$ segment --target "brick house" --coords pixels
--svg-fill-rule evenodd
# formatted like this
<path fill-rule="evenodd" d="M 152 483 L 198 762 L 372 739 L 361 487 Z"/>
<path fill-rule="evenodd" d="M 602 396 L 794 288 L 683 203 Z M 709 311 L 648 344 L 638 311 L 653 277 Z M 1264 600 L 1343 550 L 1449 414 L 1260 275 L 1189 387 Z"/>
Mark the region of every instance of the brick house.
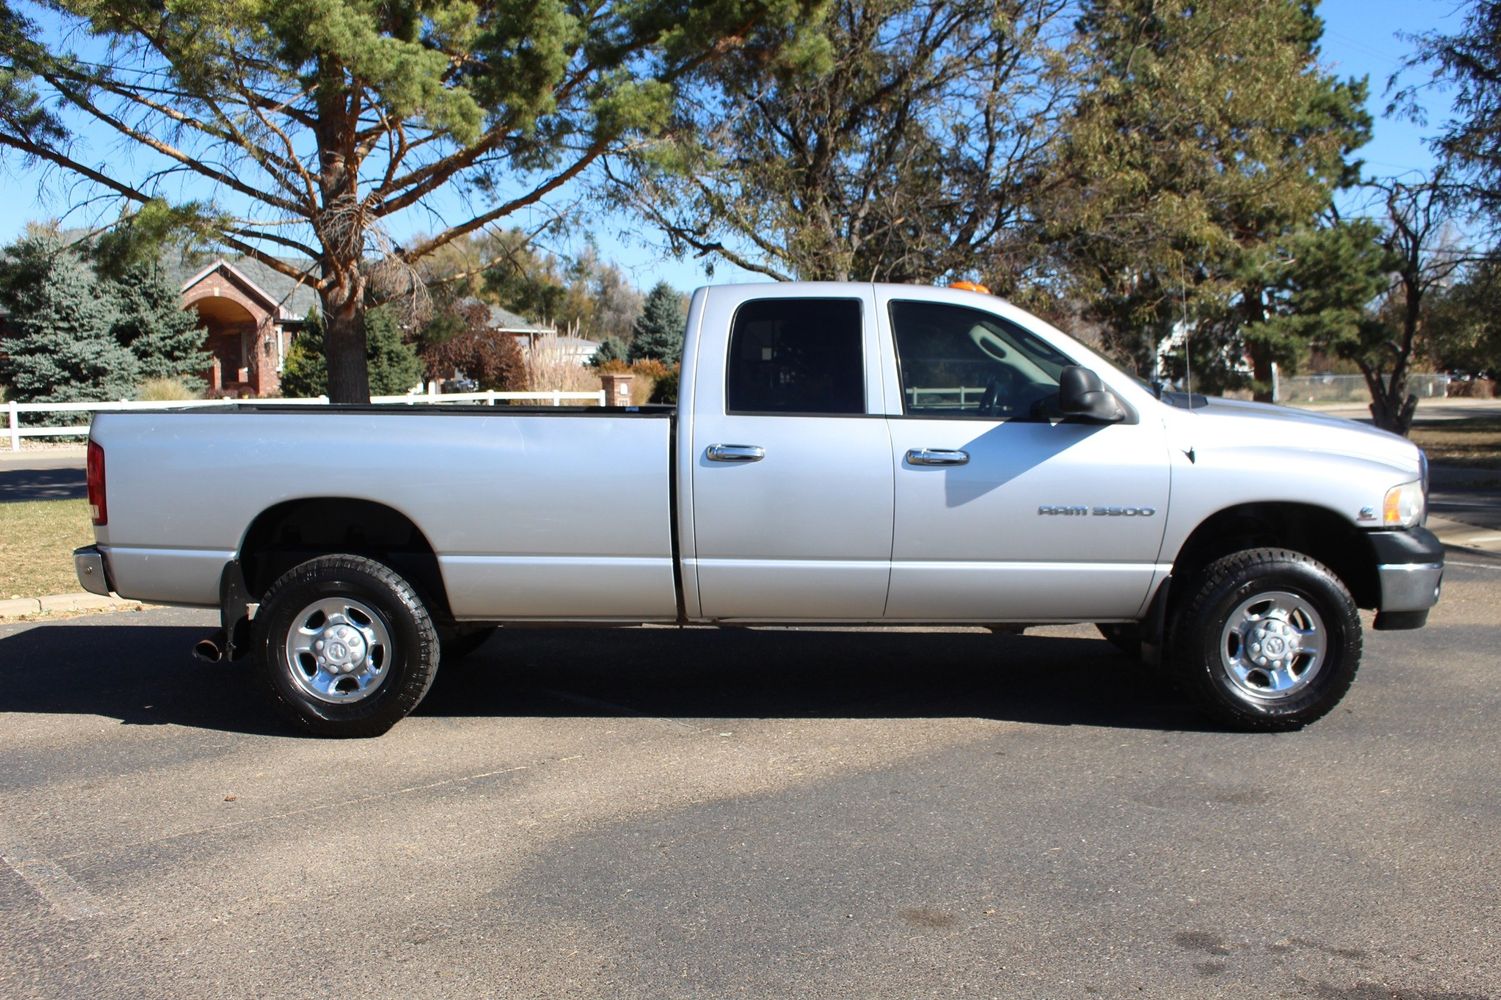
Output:
<path fill-rule="evenodd" d="M 183 308 L 197 312 L 214 363 L 204 374 L 208 396 L 269 396 L 278 393 L 282 366 L 293 339 L 318 304 L 316 292 L 252 258 L 219 259 L 194 271 L 179 266 L 179 273 L 169 273 L 169 278 L 180 287 Z"/>

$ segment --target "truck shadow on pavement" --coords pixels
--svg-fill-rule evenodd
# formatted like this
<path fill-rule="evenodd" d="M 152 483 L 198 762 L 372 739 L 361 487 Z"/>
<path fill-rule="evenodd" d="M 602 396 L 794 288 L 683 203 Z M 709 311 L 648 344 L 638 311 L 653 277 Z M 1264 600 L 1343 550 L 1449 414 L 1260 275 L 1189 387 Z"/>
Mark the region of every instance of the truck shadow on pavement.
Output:
<path fill-rule="evenodd" d="M 979 717 L 1053 725 L 1081 724 L 1150 729 L 1206 729 L 1205 720 L 1162 679 L 1103 640 L 948 632 L 668 629 L 567 629 L 559 630 L 501 630 L 470 657 L 444 666 L 417 715 L 461 716 L 488 715 L 603 717 L 629 715 L 682 719 L 794 717 L 865 718 Z"/>
<path fill-rule="evenodd" d="M 771 631 L 692 629 L 553 629 L 501 631 L 467 658 L 443 666 L 417 717 L 593 717 L 638 716 L 689 719 L 790 717 L 869 718 L 975 717 L 1049 725 L 1081 725 L 1168 730 L 1214 730 L 1158 674 L 1124 656 L 1103 640 L 962 633 Z M 201 627 L 42 626 L 0 639 L 0 712 L 88 714 L 115 718 L 128 725 L 177 725 L 250 734 L 293 735 L 266 701 L 251 663 L 201 664 L 188 653 Z"/>

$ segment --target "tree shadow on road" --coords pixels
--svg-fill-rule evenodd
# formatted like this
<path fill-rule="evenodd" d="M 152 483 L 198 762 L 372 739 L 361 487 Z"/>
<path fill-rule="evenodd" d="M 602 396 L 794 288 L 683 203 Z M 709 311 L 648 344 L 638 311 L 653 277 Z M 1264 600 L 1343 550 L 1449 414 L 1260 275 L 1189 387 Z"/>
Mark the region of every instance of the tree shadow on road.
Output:
<path fill-rule="evenodd" d="M 40 500 L 71 499 L 86 497 L 86 487 L 83 470 L 57 469 L 53 470 L 20 470 L 0 472 L 0 503 L 24 502 Z"/>
<path fill-rule="evenodd" d="M 468 658 L 445 666 L 417 715 L 439 717 L 578 717 L 645 716 L 683 719 L 977 717 L 1050 725 L 1083 725 L 1170 730 L 1213 729 L 1156 674 L 1122 655 L 1103 640 L 961 632 L 871 632 L 794 630 L 550 629 L 503 630 Z M 249 734 L 293 734 L 271 709 L 250 663 L 202 664 L 189 654 L 202 628 L 122 625 L 47 625 L 0 639 L 0 712 L 58 713 L 105 716 L 130 725 L 170 724 Z"/>
<path fill-rule="evenodd" d="M 59 713 L 113 717 L 128 725 L 178 725 L 251 734 L 285 733 L 285 729 L 259 688 L 247 664 L 204 664 L 191 657 L 191 646 L 206 634 L 202 627 L 172 627 L 126 624 L 117 625 L 43 625 L 0 639 L 0 712 Z"/>

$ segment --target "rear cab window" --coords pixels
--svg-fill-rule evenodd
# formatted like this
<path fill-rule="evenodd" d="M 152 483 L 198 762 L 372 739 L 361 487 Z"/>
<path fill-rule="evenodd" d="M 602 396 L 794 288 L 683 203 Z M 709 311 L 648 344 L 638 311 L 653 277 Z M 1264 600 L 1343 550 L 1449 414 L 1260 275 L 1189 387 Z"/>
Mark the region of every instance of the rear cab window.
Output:
<path fill-rule="evenodd" d="M 866 411 L 862 303 L 858 298 L 781 298 L 747 300 L 736 310 L 730 336 L 726 380 L 726 412 L 732 414 L 794 414 L 863 415 Z"/>

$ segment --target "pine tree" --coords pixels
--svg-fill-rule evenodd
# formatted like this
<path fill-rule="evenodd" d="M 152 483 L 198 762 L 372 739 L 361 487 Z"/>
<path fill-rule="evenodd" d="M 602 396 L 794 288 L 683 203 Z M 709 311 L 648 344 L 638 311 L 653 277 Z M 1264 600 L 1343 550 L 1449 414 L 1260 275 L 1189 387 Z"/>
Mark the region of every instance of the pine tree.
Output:
<path fill-rule="evenodd" d="M 1222 387 L 1239 380 L 1233 363 L 1248 353 L 1259 392 L 1269 391 L 1271 362 L 1286 361 L 1295 347 L 1273 336 L 1267 295 L 1285 268 L 1277 245 L 1319 218 L 1340 186 L 1353 180 L 1348 155 L 1368 135 L 1364 80 L 1339 80 L 1320 66 L 1317 43 L 1323 27 L 1312 4 L 1292 0 L 1085 0 L 1075 42 L 1084 57 L 1080 94 L 1064 122 L 1059 159 L 1050 165 L 1038 214 L 1051 229 L 1049 242 L 1091 317 L 1106 324 L 1106 346 L 1145 374 L 1151 371 L 1159 342 L 1187 316 L 1193 330 L 1196 380 Z M 1246 340 L 1245 332 L 1260 327 L 1261 338 Z"/>
<path fill-rule="evenodd" d="M 660 282 L 648 293 L 642 313 L 634 325 L 634 334 L 627 358 L 632 362 L 647 359 L 661 360 L 669 364 L 677 363 L 681 358 L 686 317 L 681 295 L 665 282 Z"/>
<path fill-rule="evenodd" d="M 117 341 L 112 333 L 119 314 L 113 296 L 75 249 L 66 245 L 57 234 L 44 232 L 25 236 L 9 247 L 0 266 L 0 304 L 6 308 L 13 333 L 5 342 L 4 376 L 14 399 L 25 402 L 105 401 L 130 398 L 138 381 L 139 365 L 134 355 Z"/>
<path fill-rule="evenodd" d="M 281 394 L 289 399 L 311 399 L 316 396 L 328 396 L 328 364 L 323 355 L 323 318 L 316 309 L 308 313 L 281 366 Z"/>
<path fill-rule="evenodd" d="M 590 360 L 589 365 L 597 368 L 610 361 L 625 360 L 630 350 L 622 339 L 611 334 L 603 339 Z"/>
<path fill-rule="evenodd" d="M 156 378 L 177 380 L 192 392 L 200 391 L 204 384 L 199 374 L 210 367 L 213 358 L 204 348 L 205 338 L 192 313 L 181 308 L 179 293 L 166 281 L 159 265 L 148 261 L 128 267 L 117 281 L 111 283 L 121 313 L 114 329 L 116 339 L 130 350 L 139 363 L 139 376 L 142 380 Z"/>
<path fill-rule="evenodd" d="M 405 341 L 395 316 L 389 308 L 377 307 L 365 312 L 365 331 L 371 395 L 391 395 L 404 394 L 422 381 L 423 365 L 413 346 Z"/>
<path fill-rule="evenodd" d="M 413 347 L 402 339 L 401 330 L 389 309 L 377 307 L 367 310 L 365 331 L 370 382 L 373 395 L 391 395 L 405 393 L 422 379 L 422 363 Z M 312 311 L 285 358 L 281 380 L 281 395 L 290 398 L 309 398 L 328 395 L 328 375 L 324 343 L 325 333 L 321 317 Z"/>

